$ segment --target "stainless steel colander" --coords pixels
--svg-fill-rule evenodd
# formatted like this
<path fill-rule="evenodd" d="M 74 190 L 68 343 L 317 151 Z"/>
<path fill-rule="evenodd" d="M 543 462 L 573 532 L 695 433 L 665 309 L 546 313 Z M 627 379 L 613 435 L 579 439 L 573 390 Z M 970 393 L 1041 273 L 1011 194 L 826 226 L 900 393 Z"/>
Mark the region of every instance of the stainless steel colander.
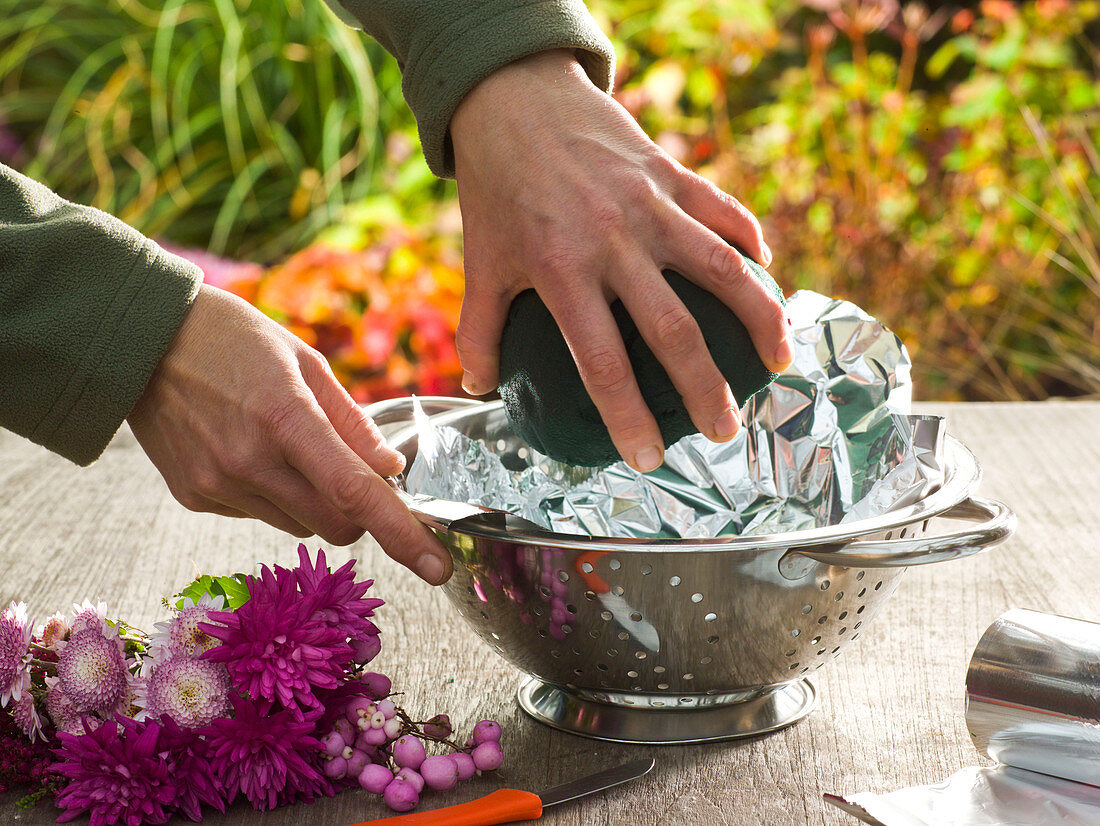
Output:
<path fill-rule="evenodd" d="M 587 537 L 554 533 L 508 513 L 399 491 L 419 520 L 433 528 L 453 555 L 455 574 L 443 588 L 459 613 L 491 648 L 529 676 L 517 691 L 521 708 L 548 725 L 587 736 L 623 742 L 689 743 L 760 734 L 794 723 L 813 710 L 817 695 L 807 676 L 837 656 L 881 610 L 906 567 L 970 555 L 1003 541 L 1014 529 L 1015 517 L 1004 504 L 972 497 L 982 474 L 975 456 L 957 440 L 947 437 L 945 484 L 918 502 L 868 520 L 788 533 L 695 540 L 658 540 Z M 513 435 L 501 403 L 435 397 L 419 400 L 436 424 L 451 426 L 487 444 L 507 461 L 525 446 Z M 411 464 L 418 447 L 409 398 L 372 404 L 367 411 Z M 934 537 L 924 535 L 934 516 L 980 523 Z"/>

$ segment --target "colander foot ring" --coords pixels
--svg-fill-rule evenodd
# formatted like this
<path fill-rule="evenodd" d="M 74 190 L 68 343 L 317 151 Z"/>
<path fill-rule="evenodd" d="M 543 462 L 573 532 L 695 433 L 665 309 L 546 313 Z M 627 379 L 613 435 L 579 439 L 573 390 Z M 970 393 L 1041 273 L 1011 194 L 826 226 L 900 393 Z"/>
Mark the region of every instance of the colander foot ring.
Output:
<path fill-rule="evenodd" d="M 588 699 L 530 677 L 517 689 L 517 701 L 523 710 L 538 721 L 555 729 L 595 739 L 616 742 L 647 744 L 687 744 L 750 737 L 776 731 L 799 721 L 816 708 L 817 696 L 812 683 L 804 679 L 787 684 L 770 693 L 739 702 L 718 705 L 668 709 L 604 703 Z"/>

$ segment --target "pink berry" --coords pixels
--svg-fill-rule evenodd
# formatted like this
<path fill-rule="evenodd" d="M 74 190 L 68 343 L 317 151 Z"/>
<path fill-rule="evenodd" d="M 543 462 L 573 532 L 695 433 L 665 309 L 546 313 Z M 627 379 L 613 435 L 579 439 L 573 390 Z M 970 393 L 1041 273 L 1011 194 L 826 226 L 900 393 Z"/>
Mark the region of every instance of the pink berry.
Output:
<path fill-rule="evenodd" d="M 397 738 L 401 730 L 401 722 L 398 718 L 394 717 L 386 721 L 382 729 L 387 739 L 392 740 Z"/>
<path fill-rule="evenodd" d="M 367 672 L 362 675 L 360 679 L 364 686 L 366 692 L 377 700 L 383 699 L 390 694 L 392 686 L 390 678 L 383 674 L 372 672 Z"/>
<path fill-rule="evenodd" d="M 340 733 L 346 744 L 353 744 L 358 731 L 347 719 L 340 718 L 334 723 L 334 729 Z"/>
<path fill-rule="evenodd" d="M 453 788 L 458 780 L 458 767 L 448 756 L 432 756 L 426 758 L 422 764 L 419 771 L 428 786 L 436 790 L 447 790 Z"/>
<path fill-rule="evenodd" d="M 328 734 L 321 740 L 325 753 L 330 757 L 334 758 L 340 755 L 347 744 L 342 736 L 339 732 L 334 730 Z"/>
<path fill-rule="evenodd" d="M 476 767 L 470 755 L 464 752 L 456 752 L 448 755 L 448 759 L 455 763 L 459 780 L 466 780 L 473 776 L 476 771 Z"/>
<path fill-rule="evenodd" d="M 409 812 L 419 804 L 419 794 L 412 783 L 402 778 L 393 778 L 383 791 L 383 801 L 395 812 Z"/>
<path fill-rule="evenodd" d="M 426 781 L 420 773 L 413 769 L 406 767 L 398 771 L 395 777 L 405 779 L 415 787 L 418 794 L 422 793 Z"/>
<path fill-rule="evenodd" d="M 448 714 L 437 714 L 430 719 L 424 726 L 423 730 L 426 735 L 443 739 L 449 737 L 453 730 Z"/>
<path fill-rule="evenodd" d="M 382 794 L 394 778 L 393 772 L 385 766 L 373 764 L 365 765 L 358 777 L 359 785 L 365 790 L 374 794 Z"/>
<path fill-rule="evenodd" d="M 392 719 L 396 713 L 396 705 L 390 700 L 382 700 L 377 703 L 377 710 L 382 713 L 386 720 Z"/>
<path fill-rule="evenodd" d="M 323 769 L 326 776 L 332 779 L 338 779 L 346 776 L 348 765 L 348 761 L 342 757 L 335 757 L 325 763 Z"/>
<path fill-rule="evenodd" d="M 354 726 L 358 726 L 361 720 L 369 707 L 373 707 L 373 702 L 369 699 L 365 697 L 355 697 L 348 705 L 345 711 L 345 718 Z"/>
<path fill-rule="evenodd" d="M 365 638 L 359 638 L 351 640 L 351 644 L 354 651 L 355 662 L 361 664 L 369 663 L 381 651 L 381 642 L 379 636 L 373 635 Z"/>
<path fill-rule="evenodd" d="M 379 747 L 384 745 L 388 740 L 385 731 L 381 729 L 368 728 L 361 732 L 355 743 L 356 747 L 364 750 L 368 747 Z"/>
<path fill-rule="evenodd" d="M 346 757 L 347 763 L 347 769 L 346 776 L 349 778 L 358 778 L 365 766 L 371 762 L 370 755 L 364 751 L 359 749 L 355 749 L 351 751 L 350 756 Z"/>
<path fill-rule="evenodd" d="M 473 732 L 473 739 L 476 744 L 479 744 L 491 741 L 496 742 L 500 741 L 502 731 L 500 724 L 492 720 L 481 720 L 476 725 Z"/>
<path fill-rule="evenodd" d="M 424 744 L 418 739 L 411 735 L 404 735 L 394 742 L 391 754 L 397 766 L 418 769 L 426 757 L 426 750 Z"/>
<path fill-rule="evenodd" d="M 477 746 L 472 752 L 471 757 L 478 771 L 491 771 L 496 769 L 503 763 L 503 752 L 499 743 L 494 741 L 486 741 Z"/>

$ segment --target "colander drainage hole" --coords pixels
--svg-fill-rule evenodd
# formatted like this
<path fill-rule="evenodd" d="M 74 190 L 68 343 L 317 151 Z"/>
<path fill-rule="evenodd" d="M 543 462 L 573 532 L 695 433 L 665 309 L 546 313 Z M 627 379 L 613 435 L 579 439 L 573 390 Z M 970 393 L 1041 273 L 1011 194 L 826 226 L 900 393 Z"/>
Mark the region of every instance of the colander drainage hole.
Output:
<path fill-rule="evenodd" d="M 856 580 L 859 581 L 863 580 L 867 572 L 862 570 L 858 572 L 856 576 Z"/>
<path fill-rule="evenodd" d="M 857 614 L 862 614 L 865 609 L 866 606 L 861 605 L 857 610 Z"/>
<path fill-rule="evenodd" d="M 716 644 L 720 639 L 718 635 L 712 635 L 706 639 L 709 644 Z"/>
<path fill-rule="evenodd" d="M 795 629 L 791 630 L 790 635 L 793 638 L 798 637 L 800 634 L 800 629 Z"/>
<path fill-rule="evenodd" d="M 866 588 L 862 588 L 857 594 L 857 597 L 861 598 L 866 594 L 867 590 Z"/>
<path fill-rule="evenodd" d="M 614 648 L 608 648 L 607 651 L 608 656 L 612 657 L 617 656 L 618 652 L 618 650 Z"/>
<path fill-rule="evenodd" d="M 551 656 L 555 658 L 561 658 L 562 655 L 561 651 L 557 650 L 552 650 L 551 652 Z"/>
<path fill-rule="evenodd" d="M 544 614 L 544 610 L 540 607 L 536 606 L 532 609 L 534 615 L 541 618 Z"/>
<path fill-rule="evenodd" d="M 832 653 L 835 655 L 839 653 L 840 647 L 838 646 L 833 649 L 831 653 Z"/>
<path fill-rule="evenodd" d="M 799 663 L 795 662 L 789 666 L 789 670 L 795 670 L 799 667 Z"/>
<path fill-rule="evenodd" d="M 644 576 L 646 576 L 652 573 L 652 567 L 648 564 L 643 564 L 640 569 L 640 573 Z"/>
<path fill-rule="evenodd" d="M 635 611 L 630 614 L 630 619 L 635 622 L 639 622 L 642 620 L 642 616 L 640 612 Z"/>
<path fill-rule="evenodd" d="M 712 658 L 708 656 L 700 658 L 699 663 L 701 665 L 707 665 L 712 662 Z"/>
<path fill-rule="evenodd" d="M 567 572 L 559 569 L 557 573 L 558 580 L 564 583 L 569 580 L 569 576 Z"/>
<path fill-rule="evenodd" d="M 700 593 L 693 593 L 690 600 L 694 603 L 700 603 L 703 599 L 703 595 Z"/>
<path fill-rule="evenodd" d="M 694 674 L 689 672 L 682 675 L 682 679 L 687 680 L 693 680 L 694 678 Z"/>
<path fill-rule="evenodd" d="M 853 630 L 857 630 L 861 627 L 863 623 L 862 621 L 857 621 L 853 627 Z"/>
<path fill-rule="evenodd" d="M 623 596 L 626 590 L 620 585 L 615 585 L 611 590 L 612 593 L 617 596 Z"/>
<path fill-rule="evenodd" d="M 580 668 L 576 668 L 573 673 L 579 676 L 583 675 L 584 671 Z"/>
<path fill-rule="evenodd" d="M 796 653 L 796 649 L 791 649 L 785 653 L 785 656 L 789 657 L 793 657 Z"/>
<path fill-rule="evenodd" d="M 632 679 L 635 679 L 639 677 L 639 672 L 631 670 L 627 672 L 627 676 Z"/>
<path fill-rule="evenodd" d="M 851 638 L 853 640 L 857 639 L 860 635 L 858 631 L 857 633 L 854 633 Z"/>
<path fill-rule="evenodd" d="M 591 590 L 587 590 L 583 593 L 585 598 L 590 601 L 594 601 L 597 596 L 595 592 Z"/>
<path fill-rule="evenodd" d="M 820 656 L 825 655 L 823 654 L 827 651 L 823 648 L 819 650 L 818 649 L 817 655 Z"/>
<path fill-rule="evenodd" d="M 596 666 L 597 670 L 604 672 L 608 671 L 608 666 L 604 663 L 597 663 Z"/>
<path fill-rule="evenodd" d="M 583 562 L 581 566 L 581 570 L 585 573 L 592 573 L 594 569 L 591 563 L 587 562 Z"/>
<path fill-rule="evenodd" d="M 820 624 L 824 624 L 826 623 L 828 619 L 827 615 L 822 615 L 824 616 L 819 617 L 817 621 L 819 625 Z"/>
<path fill-rule="evenodd" d="M 635 657 L 640 660 L 643 660 L 647 658 L 646 652 L 640 651 L 635 652 Z"/>
<path fill-rule="evenodd" d="M 572 632 L 573 628 L 570 624 L 564 623 L 559 627 L 563 633 L 568 634 Z"/>
<path fill-rule="evenodd" d="M 626 641 L 630 639 L 630 634 L 625 631 L 621 631 L 617 633 L 617 638 L 621 641 Z"/>
<path fill-rule="evenodd" d="M 540 637 L 545 638 L 549 635 L 546 629 L 539 628 L 537 632 Z"/>
<path fill-rule="evenodd" d="M 608 564 L 610 570 L 615 571 L 620 570 L 621 566 L 621 562 L 616 559 L 611 559 Z"/>
<path fill-rule="evenodd" d="M 801 610 L 801 614 L 808 615 L 813 609 L 812 605 L 806 603 Z"/>
<path fill-rule="evenodd" d="M 655 666 L 653 669 L 654 673 L 659 674 L 661 674 L 665 672 L 666 668 L 662 666 Z"/>
<path fill-rule="evenodd" d="M 498 640 L 498 641 L 502 638 L 495 632 L 491 632 L 491 635 L 494 640 Z"/>
<path fill-rule="evenodd" d="M 848 631 L 847 627 L 842 627 L 838 632 L 838 636 L 842 636 Z"/>
<path fill-rule="evenodd" d="M 601 634 L 597 631 L 593 629 L 588 631 L 588 636 L 592 639 L 598 639 Z"/>
<path fill-rule="evenodd" d="M 552 593 L 550 588 L 545 585 L 539 585 L 539 591 L 543 596 L 547 597 L 551 597 Z"/>
<path fill-rule="evenodd" d="M 669 684 L 665 683 L 659 683 L 657 686 L 658 690 L 666 690 L 669 688 Z"/>
<path fill-rule="evenodd" d="M 489 615 L 484 610 L 480 610 L 479 613 L 481 617 L 485 619 L 489 619 Z"/>
<path fill-rule="evenodd" d="M 565 606 L 566 612 L 575 615 L 578 613 L 578 608 L 573 604 L 569 603 Z"/>
<path fill-rule="evenodd" d="M 843 611 L 845 612 L 841 612 L 838 616 L 838 620 L 844 620 L 848 614 L 848 611 Z"/>
<path fill-rule="evenodd" d="M 834 601 L 839 602 L 843 599 L 844 595 L 844 591 L 839 591 L 835 594 L 834 599 Z"/>
<path fill-rule="evenodd" d="M 815 645 L 821 642 L 821 638 L 820 636 L 815 636 L 815 637 L 811 639 L 811 645 Z"/>
<path fill-rule="evenodd" d="M 600 613 L 601 618 L 605 621 L 611 621 L 613 618 L 613 614 L 609 611 L 606 610 Z"/>
<path fill-rule="evenodd" d="M 821 582 L 820 586 L 820 590 L 827 591 L 831 585 L 830 580 L 825 579 Z"/>
<path fill-rule="evenodd" d="M 882 581 L 878 581 L 874 587 L 876 591 L 880 590 L 881 587 L 883 583 Z"/>
<path fill-rule="evenodd" d="M 714 622 L 717 618 L 717 613 L 709 612 L 704 617 L 704 621 L 709 622 Z"/>
<path fill-rule="evenodd" d="M 682 581 L 680 577 L 675 575 L 669 578 L 669 586 L 675 587 L 679 585 Z"/>

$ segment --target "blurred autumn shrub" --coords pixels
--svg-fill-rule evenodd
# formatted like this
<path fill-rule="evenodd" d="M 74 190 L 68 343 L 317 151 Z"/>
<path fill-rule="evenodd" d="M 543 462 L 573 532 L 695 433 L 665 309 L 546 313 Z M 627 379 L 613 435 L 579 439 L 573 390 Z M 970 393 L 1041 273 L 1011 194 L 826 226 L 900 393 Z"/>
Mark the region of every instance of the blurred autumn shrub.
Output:
<path fill-rule="evenodd" d="M 776 259 L 772 272 L 788 290 L 805 287 L 856 301 L 897 331 L 914 355 L 919 398 L 1011 399 L 1100 393 L 1100 9 L 1097 2 L 974 0 L 949 5 L 873 0 L 589 0 L 620 54 L 616 96 L 667 151 L 745 201 L 762 219 Z M 318 0 L 56 0 L 47 4 L 0 0 L 0 157 L 71 197 L 112 211 L 157 238 L 266 266 L 202 258 L 209 279 L 240 292 L 328 355 L 339 376 L 362 398 L 409 392 L 457 392 L 460 373 L 452 346 L 461 294 L 460 242 L 453 214 L 454 187 L 433 181 L 416 149 L 415 126 L 400 97 L 399 70 L 374 42 L 340 25 Z"/>
<path fill-rule="evenodd" d="M 748 203 L 763 219 L 779 282 L 852 299 L 884 320 L 903 337 L 915 358 L 918 393 L 923 398 L 1010 399 L 1100 393 L 1100 98 L 1096 3 L 1049 0 L 1021 3 L 985 0 L 965 8 L 871 0 L 806 0 L 803 4 L 746 0 L 707 3 L 604 0 L 598 3 L 625 53 L 617 95 L 666 149 Z"/>

